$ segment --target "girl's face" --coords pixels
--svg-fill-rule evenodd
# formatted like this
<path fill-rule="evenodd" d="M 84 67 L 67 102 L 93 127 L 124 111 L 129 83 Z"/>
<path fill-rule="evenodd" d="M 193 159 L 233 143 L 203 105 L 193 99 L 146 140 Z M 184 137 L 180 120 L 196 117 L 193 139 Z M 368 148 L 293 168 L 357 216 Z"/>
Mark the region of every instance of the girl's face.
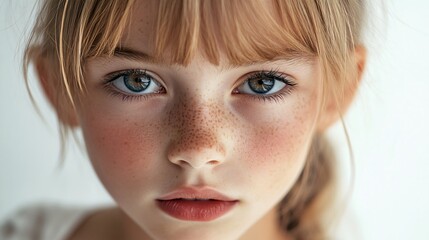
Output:
<path fill-rule="evenodd" d="M 313 137 L 317 128 L 321 96 L 321 80 L 318 62 L 306 59 L 278 60 L 231 67 L 224 58 L 219 65 L 210 64 L 200 53 L 188 66 L 168 65 L 152 61 L 153 46 L 150 41 L 154 24 L 150 9 L 144 2 L 137 2 L 131 23 L 115 56 L 108 58 L 96 58 L 89 61 L 86 66 L 87 95 L 78 109 L 78 115 L 91 161 L 101 181 L 123 211 L 150 237 L 156 239 L 237 239 L 242 236 L 257 238 L 257 232 L 263 232 L 265 237 L 276 234 L 279 230 L 276 207 L 279 202 L 287 193 L 301 172 Z"/>

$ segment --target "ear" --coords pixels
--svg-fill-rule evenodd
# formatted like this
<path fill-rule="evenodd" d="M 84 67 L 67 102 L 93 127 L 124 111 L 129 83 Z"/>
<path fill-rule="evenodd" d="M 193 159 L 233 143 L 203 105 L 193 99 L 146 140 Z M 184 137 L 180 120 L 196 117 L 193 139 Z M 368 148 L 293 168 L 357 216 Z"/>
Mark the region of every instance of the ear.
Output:
<path fill-rule="evenodd" d="M 48 57 L 42 56 L 39 54 L 34 61 L 39 81 L 45 95 L 54 109 L 60 122 L 69 127 L 73 128 L 78 126 L 78 120 L 75 108 L 66 94 L 62 87 L 60 75 L 52 69 L 59 69 Z"/>
<path fill-rule="evenodd" d="M 318 124 L 318 131 L 321 132 L 325 131 L 329 127 L 340 119 L 348 109 L 353 100 L 361 81 L 363 73 L 365 68 L 367 57 L 367 52 L 365 47 L 361 45 L 357 45 L 354 50 L 354 61 L 350 75 L 350 77 L 355 78 L 355 80 L 347 81 L 347 83 L 344 87 L 344 94 L 342 98 L 337 101 L 333 98 L 327 98 L 325 105 L 321 111 Z"/>

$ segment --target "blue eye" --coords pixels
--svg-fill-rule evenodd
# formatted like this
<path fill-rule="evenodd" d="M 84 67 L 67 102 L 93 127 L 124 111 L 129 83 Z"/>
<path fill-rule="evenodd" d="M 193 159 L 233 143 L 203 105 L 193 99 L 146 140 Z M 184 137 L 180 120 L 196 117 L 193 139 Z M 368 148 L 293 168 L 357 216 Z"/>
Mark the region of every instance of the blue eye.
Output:
<path fill-rule="evenodd" d="M 149 74 L 144 70 L 126 70 L 128 71 L 118 73 L 113 76 L 109 82 L 112 85 L 123 93 L 131 95 L 143 95 L 156 93 L 160 93 L 164 91 L 164 87 Z"/>
<path fill-rule="evenodd" d="M 297 85 L 291 81 L 288 77 L 283 74 L 273 71 L 261 71 L 259 72 L 253 73 L 249 76 L 247 78 L 245 82 L 237 88 L 238 92 L 247 94 L 256 95 L 270 95 L 275 94 L 288 87 L 292 87 Z"/>

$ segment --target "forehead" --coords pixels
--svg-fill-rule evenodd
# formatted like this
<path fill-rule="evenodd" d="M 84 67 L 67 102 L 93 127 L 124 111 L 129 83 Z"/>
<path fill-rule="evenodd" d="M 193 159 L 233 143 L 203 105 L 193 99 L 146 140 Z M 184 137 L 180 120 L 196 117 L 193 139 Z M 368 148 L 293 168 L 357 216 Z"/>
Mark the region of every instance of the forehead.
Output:
<path fill-rule="evenodd" d="M 121 40 L 119 47 L 123 47 L 125 49 L 138 49 L 142 52 L 150 55 L 153 54 L 154 44 L 154 40 L 156 28 L 156 16 L 155 11 L 157 10 L 155 5 L 153 1 L 147 0 L 136 0 L 133 6 L 129 22 L 128 27 L 124 29 L 124 34 Z"/>
<path fill-rule="evenodd" d="M 273 1 L 267 0 L 242 1 L 238 0 L 234 1 L 164 1 L 136 0 L 131 10 L 129 21 L 117 49 L 135 51 L 157 58 L 157 61 L 183 65 L 187 65 L 191 59 L 202 57 L 212 63 L 219 64 L 223 62 L 229 65 L 239 65 L 280 59 L 312 60 L 314 56 L 310 51 L 306 52 L 305 47 L 298 47 L 296 41 L 287 31 L 276 16 L 280 13 L 273 7 Z"/>

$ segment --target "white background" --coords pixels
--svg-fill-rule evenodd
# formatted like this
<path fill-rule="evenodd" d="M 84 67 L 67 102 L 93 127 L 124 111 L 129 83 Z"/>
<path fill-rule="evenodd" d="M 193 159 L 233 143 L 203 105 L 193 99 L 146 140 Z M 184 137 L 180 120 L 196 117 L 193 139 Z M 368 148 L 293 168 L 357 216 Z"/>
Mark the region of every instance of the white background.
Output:
<path fill-rule="evenodd" d="M 385 8 L 377 13 L 373 12 L 370 17 L 372 22 L 367 29 L 369 54 L 368 70 L 356 101 L 346 117 L 346 123 L 351 136 L 355 158 L 355 185 L 350 200 L 347 222 L 353 224 L 355 238 L 372 240 L 387 239 L 429 239 L 429 112 L 429 2 L 424 0 L 404 1 L 385 1 Z M 43 123 L 28 98 L 20 68 L 24 31 L 28 26 L 34 0 L 0 0 L 0 220 L 19 207 L 36 202 L 59 202 L 69 204 L 84 204 L 88 205 L 111 203 L 110 198 L 96 178 L 86 158 L 76 148 L 72 148 L 63 166 L 59 166 L 55 116 L 41 96 L 33 77 L 31 83 L 38 104 L 47 123 Z M 341 182 L 348 189 L 351 166 L 340 124 L 330 129 L 330 134 L 337 146 L 340 162 L 340 172 L 344 173 Z"/>

